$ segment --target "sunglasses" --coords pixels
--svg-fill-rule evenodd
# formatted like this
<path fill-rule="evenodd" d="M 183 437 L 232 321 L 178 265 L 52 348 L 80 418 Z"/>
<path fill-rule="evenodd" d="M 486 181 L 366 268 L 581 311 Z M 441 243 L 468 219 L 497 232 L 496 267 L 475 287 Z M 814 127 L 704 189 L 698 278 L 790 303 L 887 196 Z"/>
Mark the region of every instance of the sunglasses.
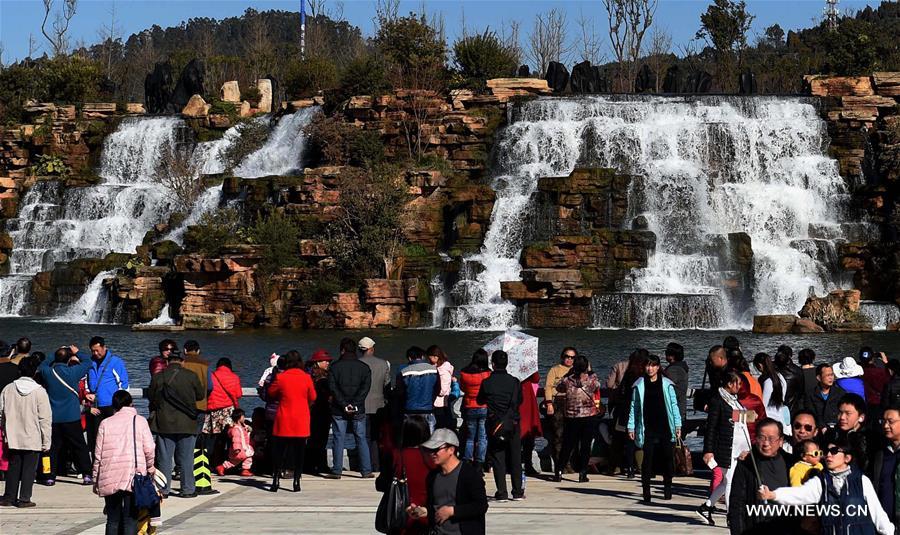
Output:
<path fill-rule="evenodd" d="M 807 456 L 819 457 L 824 456 L 825 451 L 824 453 L 822 450 L 812 450 L 814 451 L 806 452 L 802 455 Z"/>
<path fill-rule="evenodd" d="M 423 451 L 427 454 L 431 455 L 435 455 L 440 451 L 447 448 L 449 446 L 445 445 L 444 445 L 440 447 L 435 449 L 426 448 L 422 448 Z"/>
<path fill-rule="evenodd" d="M 802 424 L 798 422 L 796 422 L 792 424 L 794 430 L 798 430 L 802 429 L 808 432 L 812 432 L 814 428 L 814 426 L 810 424 Z"/>
<path fill-rule="evenodd" d="M 847 453 L 843 449 L 836 446 L 833 446 L 826 449 L 825 452 L 826 453 L 830 455 L 835 455 L 839 453 Z"/>

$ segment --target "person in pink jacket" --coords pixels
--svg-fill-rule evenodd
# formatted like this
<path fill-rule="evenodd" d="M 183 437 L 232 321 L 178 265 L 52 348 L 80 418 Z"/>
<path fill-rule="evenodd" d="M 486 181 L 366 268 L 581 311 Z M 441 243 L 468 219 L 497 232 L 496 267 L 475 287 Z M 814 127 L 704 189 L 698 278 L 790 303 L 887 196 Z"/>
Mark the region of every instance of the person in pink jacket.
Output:
<path fill-rule="evenodd" d="M 154 472 L 155 446 L 147 420 L 138 414 L 132 406 L 132 397 L 125 389 L 113 393 L 112 404 L 115 413 L 101 422 L 97 435 L 93 468 L 94 492 L 105 499 L 105 512 L 107 516 L 106 534 L 122 533 L 133 534 L 137 532 L 136 521 L 138 513 L 133 501 L 132 484 L 135 473 L 150 474 Z"/>
<path fill-rule="evenodd" d="M 216 473 L 224 477 L 225 471 L 237 466 L 241 467 L 240 475 L 244 477 L 248 477 L 253 475 L 250 470 L 253 460 L 254 450 L 251 444 L 250 435 L 250 431 L 245 422 L 245 412 L 241 409 L 234 409 L 231 416 L 232 424 L 228 429 L 227 433 L 229 438 L 228 459 L 222 464 L 216 467 Z"/>

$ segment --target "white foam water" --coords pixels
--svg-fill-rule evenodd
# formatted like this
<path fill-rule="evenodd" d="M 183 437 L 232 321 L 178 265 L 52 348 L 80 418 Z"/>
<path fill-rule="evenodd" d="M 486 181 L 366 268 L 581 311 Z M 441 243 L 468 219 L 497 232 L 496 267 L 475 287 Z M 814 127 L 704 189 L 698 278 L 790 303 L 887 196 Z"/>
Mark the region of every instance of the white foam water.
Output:
<path fill-rule="evenodd" d="M 894 303 L 870 301 L 860 301 L 859 313 L 871 323 L 874 330 L 886 330 L 892 324 L 900 322 L 900 308 Z"/>
<path fill-rule="evenodd" d="M 302 109 L 292 114 L 282 116 L 279 120 L 263 146 L 246 157 L 233 171 L 236 176 L 247 178 L 255 178 L 273 175 L 284 175 L 297 170 L 301 168 L 303 152 L 306 140 L 303 130 L 320 111 L 318 107 L 311 107 Z"/>
<path fill-rule="evenodd" d="M 58 316 L 50 321 L 55 322 L 90 324 L 109 323 L 111 318 L 108 313 L 109 297 L 108 292 L 103 284 L 106 279 L 115 276 L 115 270 L 108 270 L 100 273 L 93 279 L 79 299 Z"/>

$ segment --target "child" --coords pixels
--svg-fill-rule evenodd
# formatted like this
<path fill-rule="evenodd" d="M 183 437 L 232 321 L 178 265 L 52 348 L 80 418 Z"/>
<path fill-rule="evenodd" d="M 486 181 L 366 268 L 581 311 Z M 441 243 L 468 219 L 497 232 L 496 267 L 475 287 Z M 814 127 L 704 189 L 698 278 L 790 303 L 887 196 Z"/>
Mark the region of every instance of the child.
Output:
<path fill-rule="evenodd" d="M 799 461 L 792 466 L 789 473 L 789 477 L 790 485 L 796 487 L 801 486 L 809 479 L 823 470 L 821 460 L 823 453 L 819 448 L 818 444 L 812 440 L 807 439 L 802 441 L 797 445 L 797 449 L 801 452 Z"/>
<path fill-rule="evenodd" d="M 223 476 L 225 471 L 240 464 L 241 468 L 240 475 L 245 477 L 252 476 L 251 469 L 254 451 L 250 441 L 250 431 L 245 422 L 245 412 L 238 408 L 233 410 L 231 416 L 232 424 L 228 430 L 228 435 L 230 443 L 230 447 L 228 451 L 228 459 L 222 464 L 215 468 L 218 475 Z"/>

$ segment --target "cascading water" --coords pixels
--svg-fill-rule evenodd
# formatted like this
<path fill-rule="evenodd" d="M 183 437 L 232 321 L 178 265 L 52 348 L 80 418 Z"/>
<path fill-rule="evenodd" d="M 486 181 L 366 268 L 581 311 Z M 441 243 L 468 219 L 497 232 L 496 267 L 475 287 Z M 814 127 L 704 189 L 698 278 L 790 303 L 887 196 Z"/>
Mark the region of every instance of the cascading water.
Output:
<path fill-rule="evenodd" d="M 859 313 L 871 323 L 874 330 L 885 330 L 891 325 L 900 322 L 900 309 L 895 303 L 868 301 L 860 301 Z"/>
<path fill-rule="evenodd" d="M 247 178 L 256 178 L 266 176 L 287 174 L 300 168 L 306 137 L 302 134 L 303 130 L 319 112 L 319 107 L 310 107 L 298 111 L 293 114 L 281 117 L 266 142 L 261 148 L 247 156 L 234 171 L 235 176 Z"/>
<path fill-rule="evenodd" d="M 107 310 L 109 299 L 108 293 L 103 286 L 105 279 L 115 276 L 115 270 L 100 272 L 88 286 L 82 296 L 63 313 L 51 321 L 70 323 L 108 323 L 110 320 Z"/>
<path fill-rule="evenodd" d="M 657 247 L 646 268 L 635 270 L 616 295 L 599 297 L 594 304 L 596 326 L 640 328 L 719 328 L 746 324 L 753 313 L 796 313 L 812 288 L 820 294 L 842 284 L 834 262 L 836 244 L 848 233 L 847 212 L 848 192 L 834 161 L 826 156 L 826 129 L 811 100 L 800 98 L 750 97 L 699 97 L 677 98 L 625 96 L 535 100 L 520 107 L 516 121 L 506 128 L 497 147 L 499 170 L 492 184 L 498 196 L 482 251 L 465 259 L 460 279 L 451 292 L 457 306 L 450 308 L 450 328 L 503 329 L 516 323 L 516 307 L 500 298 L 500 281 L 519 280 L 519 257 L 528 228 L 537 181 L 541 176 L 566 176 L 578 165 L 614 168 L 635 175 L 628 195 L 631 216 L 644 215 L 657 238 Z M 733 311 L 723 290 L 723 260 L 713 251 L 716 241 L 734 232 L 747 232 L 753 245 L 753 307 Z M 700 316 L 685 307 L 707 311 Z"/>

